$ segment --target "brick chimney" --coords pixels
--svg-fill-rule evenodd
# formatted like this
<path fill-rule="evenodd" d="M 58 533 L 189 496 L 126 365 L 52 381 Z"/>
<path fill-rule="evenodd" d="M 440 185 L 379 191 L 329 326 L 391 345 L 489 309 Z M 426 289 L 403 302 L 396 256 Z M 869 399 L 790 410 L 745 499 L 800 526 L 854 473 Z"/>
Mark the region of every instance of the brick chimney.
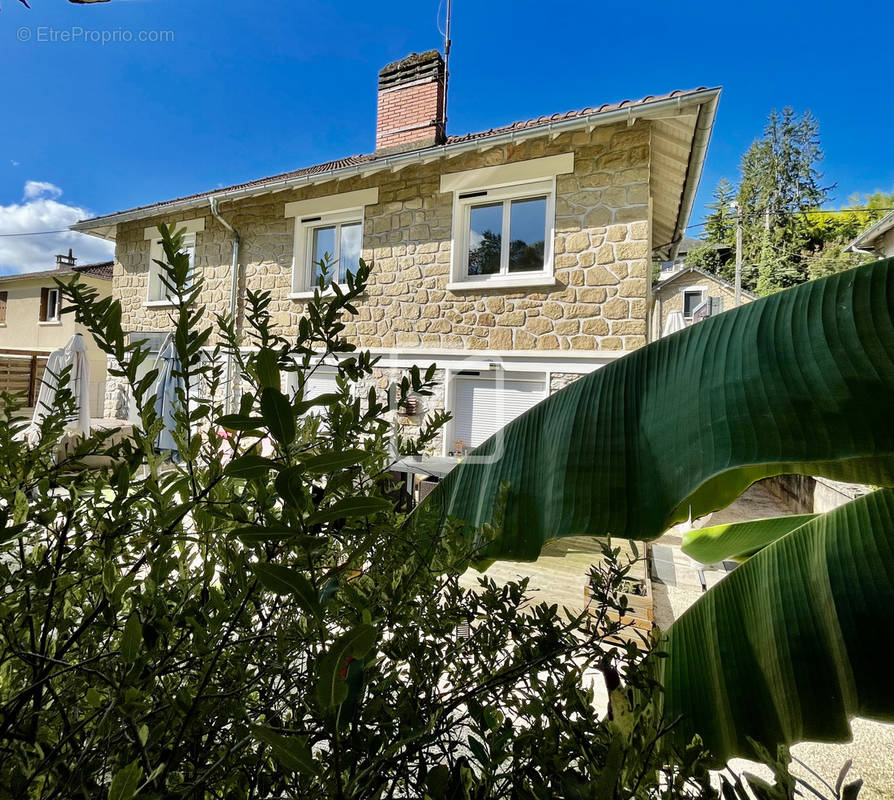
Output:
<path fill-rule="evenodd" d="M 379 72 L 377 115 L 376 150 L 377 154 L 417 149 L 441 143 L 445 140 L 444 107 L 445 65 L 439 52 L 433 50 L 420 54 L 414 53 L 401 60 L 387 65 Z"/>
<path fill-rule="evenodd" d="M 69 269 L 75 266 L 77 260 L 73 255 L 72 249 L 70 249 L 67 256 L 63 254 L 56 254 L 56 269 L 61 270 Z"/>

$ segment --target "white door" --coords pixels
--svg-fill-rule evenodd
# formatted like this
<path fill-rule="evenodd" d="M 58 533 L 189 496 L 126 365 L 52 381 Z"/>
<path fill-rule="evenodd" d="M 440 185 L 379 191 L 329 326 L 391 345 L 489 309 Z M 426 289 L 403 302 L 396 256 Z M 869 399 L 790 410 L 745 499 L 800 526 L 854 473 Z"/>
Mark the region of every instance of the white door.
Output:
<path fill-rule="evenodd" d="M 452 439 L 447 442 L 447 452 L 454 451 L 461 440 L 468 448 L 477 447 L 496 432 L 546 397 L 546 382 L 543 373 L 491 373 L 484 372 L 475 374 L 459 374 L 454 378 L 453 429 Z"/>

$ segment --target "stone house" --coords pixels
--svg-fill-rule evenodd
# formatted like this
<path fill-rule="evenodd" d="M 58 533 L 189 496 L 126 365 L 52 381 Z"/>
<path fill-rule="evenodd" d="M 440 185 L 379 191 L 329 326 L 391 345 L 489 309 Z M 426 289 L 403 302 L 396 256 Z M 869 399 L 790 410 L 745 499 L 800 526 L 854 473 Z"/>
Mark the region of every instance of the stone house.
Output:
<path fill-rule="evenodd" d="M 168 327 L 169 305 L 152 259 L 159 256 L 157 224 L 175 222 L 187 231 L 186 244 L 205 280 L 202 301 L 214 312 L 232 312 L 240 325 L 246 289 L 269 289 L 275 323 L 284 334 L 296 329 L 325 253 L 334 259 L 333 280 L 340 281 L 360 257 L 373 265 L 369 286 L 345 332 L 357 345 L 382 357 L 377 377 L 380 386 L 409 365 L 436 363 L 439 391 L 419 405 L 420 416 L 401 421 L 417 425 L 425 413 L 439 407 L 452 411 L 455 418 L 439 445 L 441 455 L 475 445 L 549 393 L 648 342 L 651 299 L 650 271 L 653 258 L 672 260 L 688 222 L 716 112 L 720 89 L 695 89 L 537 118 L 476 133 L 448 137 L 445 130 L 445 69 L 439 53 L 432 51 L 390 64 L 379 73 L 376 151 L 251 182 L 85 220 L 72 228 L 116 242 L 113 292 L 122 301 L 124 330 L 156 340 Z M 122 387 L 110 384 L 105 413 L 122 416 L 128 406 Z M 319 391 L 334 378 L 321 372 Z"/>
<path fill-rule="evenodd" d="M 0 391 L 24 392 L 30 406 L 36 398 L 47 357 L 52 351 L 65 346 L 76 333 L 84 334 L 83 326 L 76 323 L 73 314 L 62 314 L 62 297 L 55 281 L 69 282 L 74 275 L 83 283 L 99 292 L 101 297 L 108 297 L 112 288 L 113 262 L 78 265 L 70 250 L 68 255 L 56 255 L 56 268 L 42 271 L 0 276 Z M 106 358 L 89 335 L 85 335 L 90 363 L 90 416 L 103 416 L 106 375 Z"/>
<path fill-rule="evenodd" d="M 657 282 L 652 286 L 653 303 L 652 318 L 652 339 L 660 338 L 670 315 L 674 312 L 680 312 L 687 327 L 701 317 L 721 313 L 735 307 L 735 286 L 715 275 L 696 267 L 684 267 L 667 274 L 663 273 Z M 750 303 L 759 297 L 748 290 L 741 289 L 740 304 Z"/>

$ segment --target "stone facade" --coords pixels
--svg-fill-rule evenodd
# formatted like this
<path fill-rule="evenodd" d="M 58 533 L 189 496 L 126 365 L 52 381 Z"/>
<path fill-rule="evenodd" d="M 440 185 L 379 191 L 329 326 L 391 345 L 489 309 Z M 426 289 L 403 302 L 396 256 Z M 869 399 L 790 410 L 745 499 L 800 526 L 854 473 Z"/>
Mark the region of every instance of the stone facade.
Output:
<path fill-rule="evenodd" d="M 598 356 L 612 357 L 646 344 L 650 300 L 650 126 L 641 120 L 632 125 L 621 124 L 492 147 L 425 164 L 222 204 L 219 213 L 241 233 L 239 298 L 249 289 L 270 291 L 273 326 L 285 336 L 293 332 L 308 300 L 291 296 L 295 219 L 285 217 L 285 203 L 376 187 L 379 202 L 365 207 L 362 255 L 373 267 L 367 290 L 356 306 L 359 314 L 346 320 L 345 336 L 361 348 L 414 354 L 421 365 L 437 360 L 438 353 L 464 353 L 510 357 L 541 352 L 544 358 L 581 355 L 598 365 Z M 555 286 L 506 289 L 477 284 L 450 290 L 453 193 L 440 193 L 440 175 L 560 154 L 574 152 L 574 171 L 556 178 L 554 258 Z M 150 244 L 143 231 L 158 224 L 204 218 L 204 230 L 196 235 L 195 265 L 205 279 L 201 299 L 211 315 L 229 312 L 231 239 L 228 231 L 205 208 L 118 225 L 113 294 L 122 301 L 124 330 L 131 332 L 169 330 L 171 308 L 147 305 Z M 106 413 L 117 417 L 128 403 L 116 381 L 109 381 Z M 425 402 L 428 411 L 444 407 L 443 392 Z M 401 425 L 417 425 L 419 420 L 400 418 Z M 375 376 L 378 382 L 389 380 L 385 373 Z M 550 384 L 562 382 L 557 371 Z"/>
<path fill-rule="evenodd" d="M 346 336 L 361 347 L 483 350 L 604 351 L 632 350 L 645 344 L 649 283 L 649 124 L 630 126 L 613 126 L 489 149 L 424 166 L 410 166 L 396 173 L 345 180 L 241 201 L 220 211 L 241 234 L 240 296 L 246 288 L 271 290 L 274 321 L 284 332 L 296 325 L 307 301 L 291 299 L 294 219 L 284 217 L 285 202 L 378 186 L 379 203 L 365 207 L 363 257 L 374 265 L 365 297 L 357 303 L 358 317 L 347 321 Z M 556 286 L 546 289 L 489 289 L 484 286 L 448 291 L 452 219 L 452 194 L 439 192 L 439 174 L 562 153 L 575 151 L 575 172 L 557 178 L 555 257 Z M 129 331 L 158 331 L 170 328 L 169 309 L 146 306 L 150 243 L 144 239 L 144 228 L 164 222 L 176 222 L 203 216 L 198 210 L 171 217 L 157 217 L 119 226 L 113 292 L 123 303 L 123 327 Z M 206 281 L 201 299 L 212 313 L 228 312 L 231 246 L 229 233 L 206 211 L 205 230 L 196 237 L 196 265 Z"/>
<path fill-rule="evenodd" d="M 663 330 L 666 321 L 671 312 L 678 311 L 682 314 L 684 310 L 684 292 L 688 290 L 705 289 L 705 297 L 718 297 L 723 299 L 723 311 L 727 311 L 735 307 L 735 288 L 726 282 L 708 274 L 692 270 L 685 270 L 653 287 L 654 300 L 653 333 L 656 339 Z M 743 290 L 740 295 L 742 304 L 749 303 L 758 298 L 751 293 Z M 685 319 L 686 325 L 691 324 L 691 320 Z"/>

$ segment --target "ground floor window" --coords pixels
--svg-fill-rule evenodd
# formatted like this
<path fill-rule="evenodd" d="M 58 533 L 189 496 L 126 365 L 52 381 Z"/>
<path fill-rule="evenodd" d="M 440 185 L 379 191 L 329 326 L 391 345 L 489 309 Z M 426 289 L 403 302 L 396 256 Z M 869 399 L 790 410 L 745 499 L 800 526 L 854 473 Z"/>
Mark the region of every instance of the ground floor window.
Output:
<path fill-rule="evenodd" d="M 478 446 L 506 425 L 545 398 L 547 394 L 546 375 L 541 373 L 494 371 L 467 371 L 456 373 L 452 381 L 452 404 L 453 420 L 446 444 L 446 452 L 458 454 Z"/>

